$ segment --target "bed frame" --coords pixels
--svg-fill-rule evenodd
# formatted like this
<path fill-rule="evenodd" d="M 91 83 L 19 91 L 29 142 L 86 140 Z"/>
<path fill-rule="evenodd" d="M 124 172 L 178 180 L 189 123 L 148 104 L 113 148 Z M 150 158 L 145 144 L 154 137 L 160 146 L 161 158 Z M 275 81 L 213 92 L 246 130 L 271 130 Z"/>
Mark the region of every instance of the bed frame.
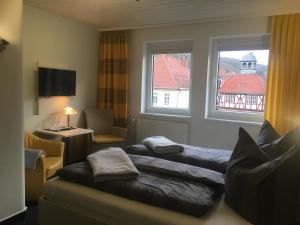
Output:
<path fill-rule="evenodd" d="M 251 225 L 238 215 L 230 208 L 226 204 L 223 199 L 217 203 L 215 208 L 211 212 L 200 218 L 198 218 L 153 206 L 114 195 L 110 194 L 84 186 L 64 181 L 57 184 L 66 184 L 74 188 L 76 194 L 80 200 L 75 204 L 69 200 L 65 201 L 61 199 L 59 200 L 54 200 L 48 199 L 45 196 L 40 198 L 39 203 L 39 225 L 50 225 L 57 224 L 61 225 L 65 224 L 84 225 Z M 87 204 L 91 204 L 95 206 L 91 209 L 87 208 Z M 90 200 L 85 202 L 84 199 Z M 87 203 L 92 200 L 92 203 Z"/>

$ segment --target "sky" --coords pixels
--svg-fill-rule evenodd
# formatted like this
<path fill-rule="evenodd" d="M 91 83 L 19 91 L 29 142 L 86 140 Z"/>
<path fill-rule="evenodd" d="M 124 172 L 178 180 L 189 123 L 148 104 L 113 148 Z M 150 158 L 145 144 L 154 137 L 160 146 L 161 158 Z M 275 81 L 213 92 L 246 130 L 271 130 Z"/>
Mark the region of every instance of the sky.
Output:
<path fill-rule="evenodd" d="M 241 60 L 243 56 L 251 52 L 254 54 L 257 60 L 257 64 L 269 65 L 268 64 L 268 62 L 269 50 L 248 50 L 244 51 L 221 51 L 220 53 L 220 57 L 228 57 L 237 59 Z"/>

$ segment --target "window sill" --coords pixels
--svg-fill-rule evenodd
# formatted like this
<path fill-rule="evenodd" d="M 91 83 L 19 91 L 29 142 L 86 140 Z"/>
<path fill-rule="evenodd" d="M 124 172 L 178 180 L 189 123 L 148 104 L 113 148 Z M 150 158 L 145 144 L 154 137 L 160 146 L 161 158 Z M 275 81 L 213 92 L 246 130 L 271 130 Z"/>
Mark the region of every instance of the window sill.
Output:
<path fill-rule="evenodd" d="M 159 120 L 162 121 L 179 122 L 186 123 L 190 121 L 190 116 L 177 115 L 165 114 L 153 113 L 149 113 L 143 112 L 145 113 L 140 113 L 140 118 L 145 119 Z"/>
<path fill-rule="evenodd" d="M 209 117 L 207 117 L 206 115 L 205 120 L 219 122 L 225 123 L 229 123 L 238 125 L 239 124 L 243 125 L 260 126 L 264 123 L 262 122 L 247 121 L 239 120 L 234 120 L 221 118 Z"/>

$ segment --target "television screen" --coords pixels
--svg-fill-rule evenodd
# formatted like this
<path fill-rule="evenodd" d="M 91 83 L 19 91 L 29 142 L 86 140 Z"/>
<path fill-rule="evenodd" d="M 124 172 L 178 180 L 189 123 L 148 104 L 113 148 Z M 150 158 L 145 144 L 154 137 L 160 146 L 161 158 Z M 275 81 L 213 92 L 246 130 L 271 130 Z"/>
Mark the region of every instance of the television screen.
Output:
<path fill-rule="evenodd" d="M 61 96 L 75 96 L 76 92 L 76 71 L 59 69 L 56 69 L 40 67 L 38 69 L 38 93 L 39 97 Z"/>

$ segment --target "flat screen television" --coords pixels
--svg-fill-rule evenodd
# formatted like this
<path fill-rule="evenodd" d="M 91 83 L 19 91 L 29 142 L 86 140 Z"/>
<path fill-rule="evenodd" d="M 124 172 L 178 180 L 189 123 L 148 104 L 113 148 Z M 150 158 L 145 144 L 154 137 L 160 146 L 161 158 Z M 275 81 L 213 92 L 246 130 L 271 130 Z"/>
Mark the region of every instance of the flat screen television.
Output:
<path fill-rule="evenodd" d="M 70 70 L 58 69 L 39 67 L 38 70 L 38 96 L 41 97 L 62 96 L 75 96 L 76 92 L 76 71 Z"/>

